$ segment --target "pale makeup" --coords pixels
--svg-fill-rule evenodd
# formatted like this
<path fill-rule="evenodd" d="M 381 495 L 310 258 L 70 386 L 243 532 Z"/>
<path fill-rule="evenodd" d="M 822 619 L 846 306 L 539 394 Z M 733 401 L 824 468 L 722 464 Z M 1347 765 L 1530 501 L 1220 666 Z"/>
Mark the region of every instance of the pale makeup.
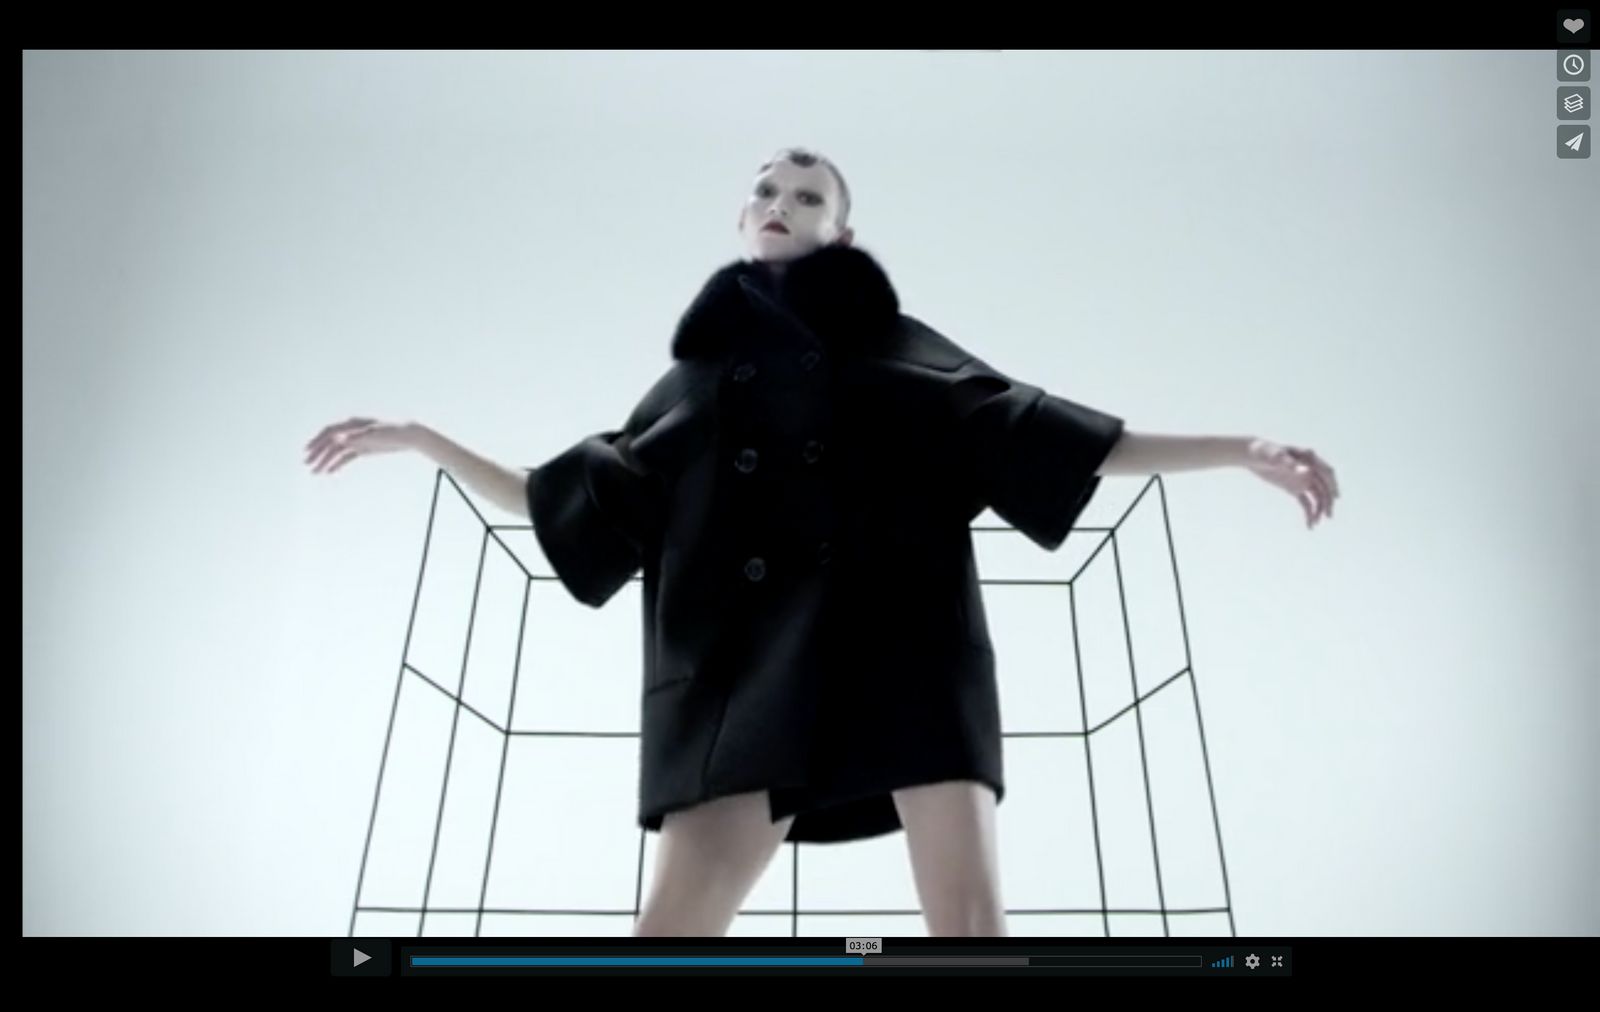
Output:
<path fill-rule="evenodd" d="M 779 264 L 799 257 L 831 243 L 849 244 L 854 235 L 850 228 L 838 228 L 837 217 L 841 195 L 833 174 L 820 164 L 801 166 L 780 160 L 762 171 L 754 180 L 739 217 L 739 231 L 748 259 Z"/>

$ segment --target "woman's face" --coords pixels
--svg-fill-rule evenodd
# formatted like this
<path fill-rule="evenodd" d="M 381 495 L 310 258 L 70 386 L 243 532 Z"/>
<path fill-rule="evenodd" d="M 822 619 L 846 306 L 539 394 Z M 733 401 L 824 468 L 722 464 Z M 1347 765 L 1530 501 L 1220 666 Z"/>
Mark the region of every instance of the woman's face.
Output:
<path fill-rule="evenodd" d="M 850 229 L 840 229 L 837 224 L 840 195 L 834 175 L 820 163 L 804 167 L 780 160 L 757 175 L 739 216 L 739 231 L 749 259 L 765 261 L 785 261 L 797 258 L 833 242 L 848 244 L 853 236 Z"/>

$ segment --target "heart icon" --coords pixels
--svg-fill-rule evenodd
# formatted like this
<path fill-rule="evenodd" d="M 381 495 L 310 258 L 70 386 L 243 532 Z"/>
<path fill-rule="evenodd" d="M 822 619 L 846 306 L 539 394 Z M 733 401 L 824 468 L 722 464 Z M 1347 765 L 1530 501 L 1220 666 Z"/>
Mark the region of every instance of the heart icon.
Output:
<path fill-rule="evenodd" d="M 1581 19 L 1570 18 L 1563 21 L 1563 25 L 1570 33 L 1577 34 L 1584 26 L 1584 21 Z"/>

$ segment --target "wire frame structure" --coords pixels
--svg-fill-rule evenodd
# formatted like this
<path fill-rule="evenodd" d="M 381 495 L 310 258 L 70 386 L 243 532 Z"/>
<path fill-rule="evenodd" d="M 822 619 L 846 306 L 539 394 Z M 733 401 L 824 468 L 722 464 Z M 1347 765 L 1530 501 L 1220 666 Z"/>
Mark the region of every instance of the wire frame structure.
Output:
<path fill-rule="evenodd" d="M 350 918 L 350 937 L 604 936 L 630 934 L 650 882 L 656 836 L 635 823 L 638 750 L 639 576 L 601 610 L 575 603 L 550 571 L 529 526 L 492 524 L 446 471 L 437 471 Z M 1105 512 L 1106 524 L 1077 526 L 1057 552 L 1042 552 L 1012 527 L 974 523 L 972 530 L 1001 688 L 1007 795 L 999 810 L 1002 891 L 1013 936 L 1237 936 L 1164 484 L 1157 474 L 1120 500 L 1103 488 L 1080 521 Z M 754 936 L 925 935 L 902 833 L 847 844 L 785 844 L 739 914 L 729 934 Z"/>

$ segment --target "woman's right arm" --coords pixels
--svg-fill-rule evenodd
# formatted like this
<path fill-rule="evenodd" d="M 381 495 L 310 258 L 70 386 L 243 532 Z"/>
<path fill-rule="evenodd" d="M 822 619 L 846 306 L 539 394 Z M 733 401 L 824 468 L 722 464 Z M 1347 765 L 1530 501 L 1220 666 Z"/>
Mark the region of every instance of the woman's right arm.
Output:
<path fill-rule="evenodd" d="M 480 456 L 421 423 L 410 423 L 411 438 L 416 449 L 447 471 L 458 481 L 478 495 L 516 516 L 527 519 L 529 515 L 527 496 L 528 471 L 514 470 Z"/>

